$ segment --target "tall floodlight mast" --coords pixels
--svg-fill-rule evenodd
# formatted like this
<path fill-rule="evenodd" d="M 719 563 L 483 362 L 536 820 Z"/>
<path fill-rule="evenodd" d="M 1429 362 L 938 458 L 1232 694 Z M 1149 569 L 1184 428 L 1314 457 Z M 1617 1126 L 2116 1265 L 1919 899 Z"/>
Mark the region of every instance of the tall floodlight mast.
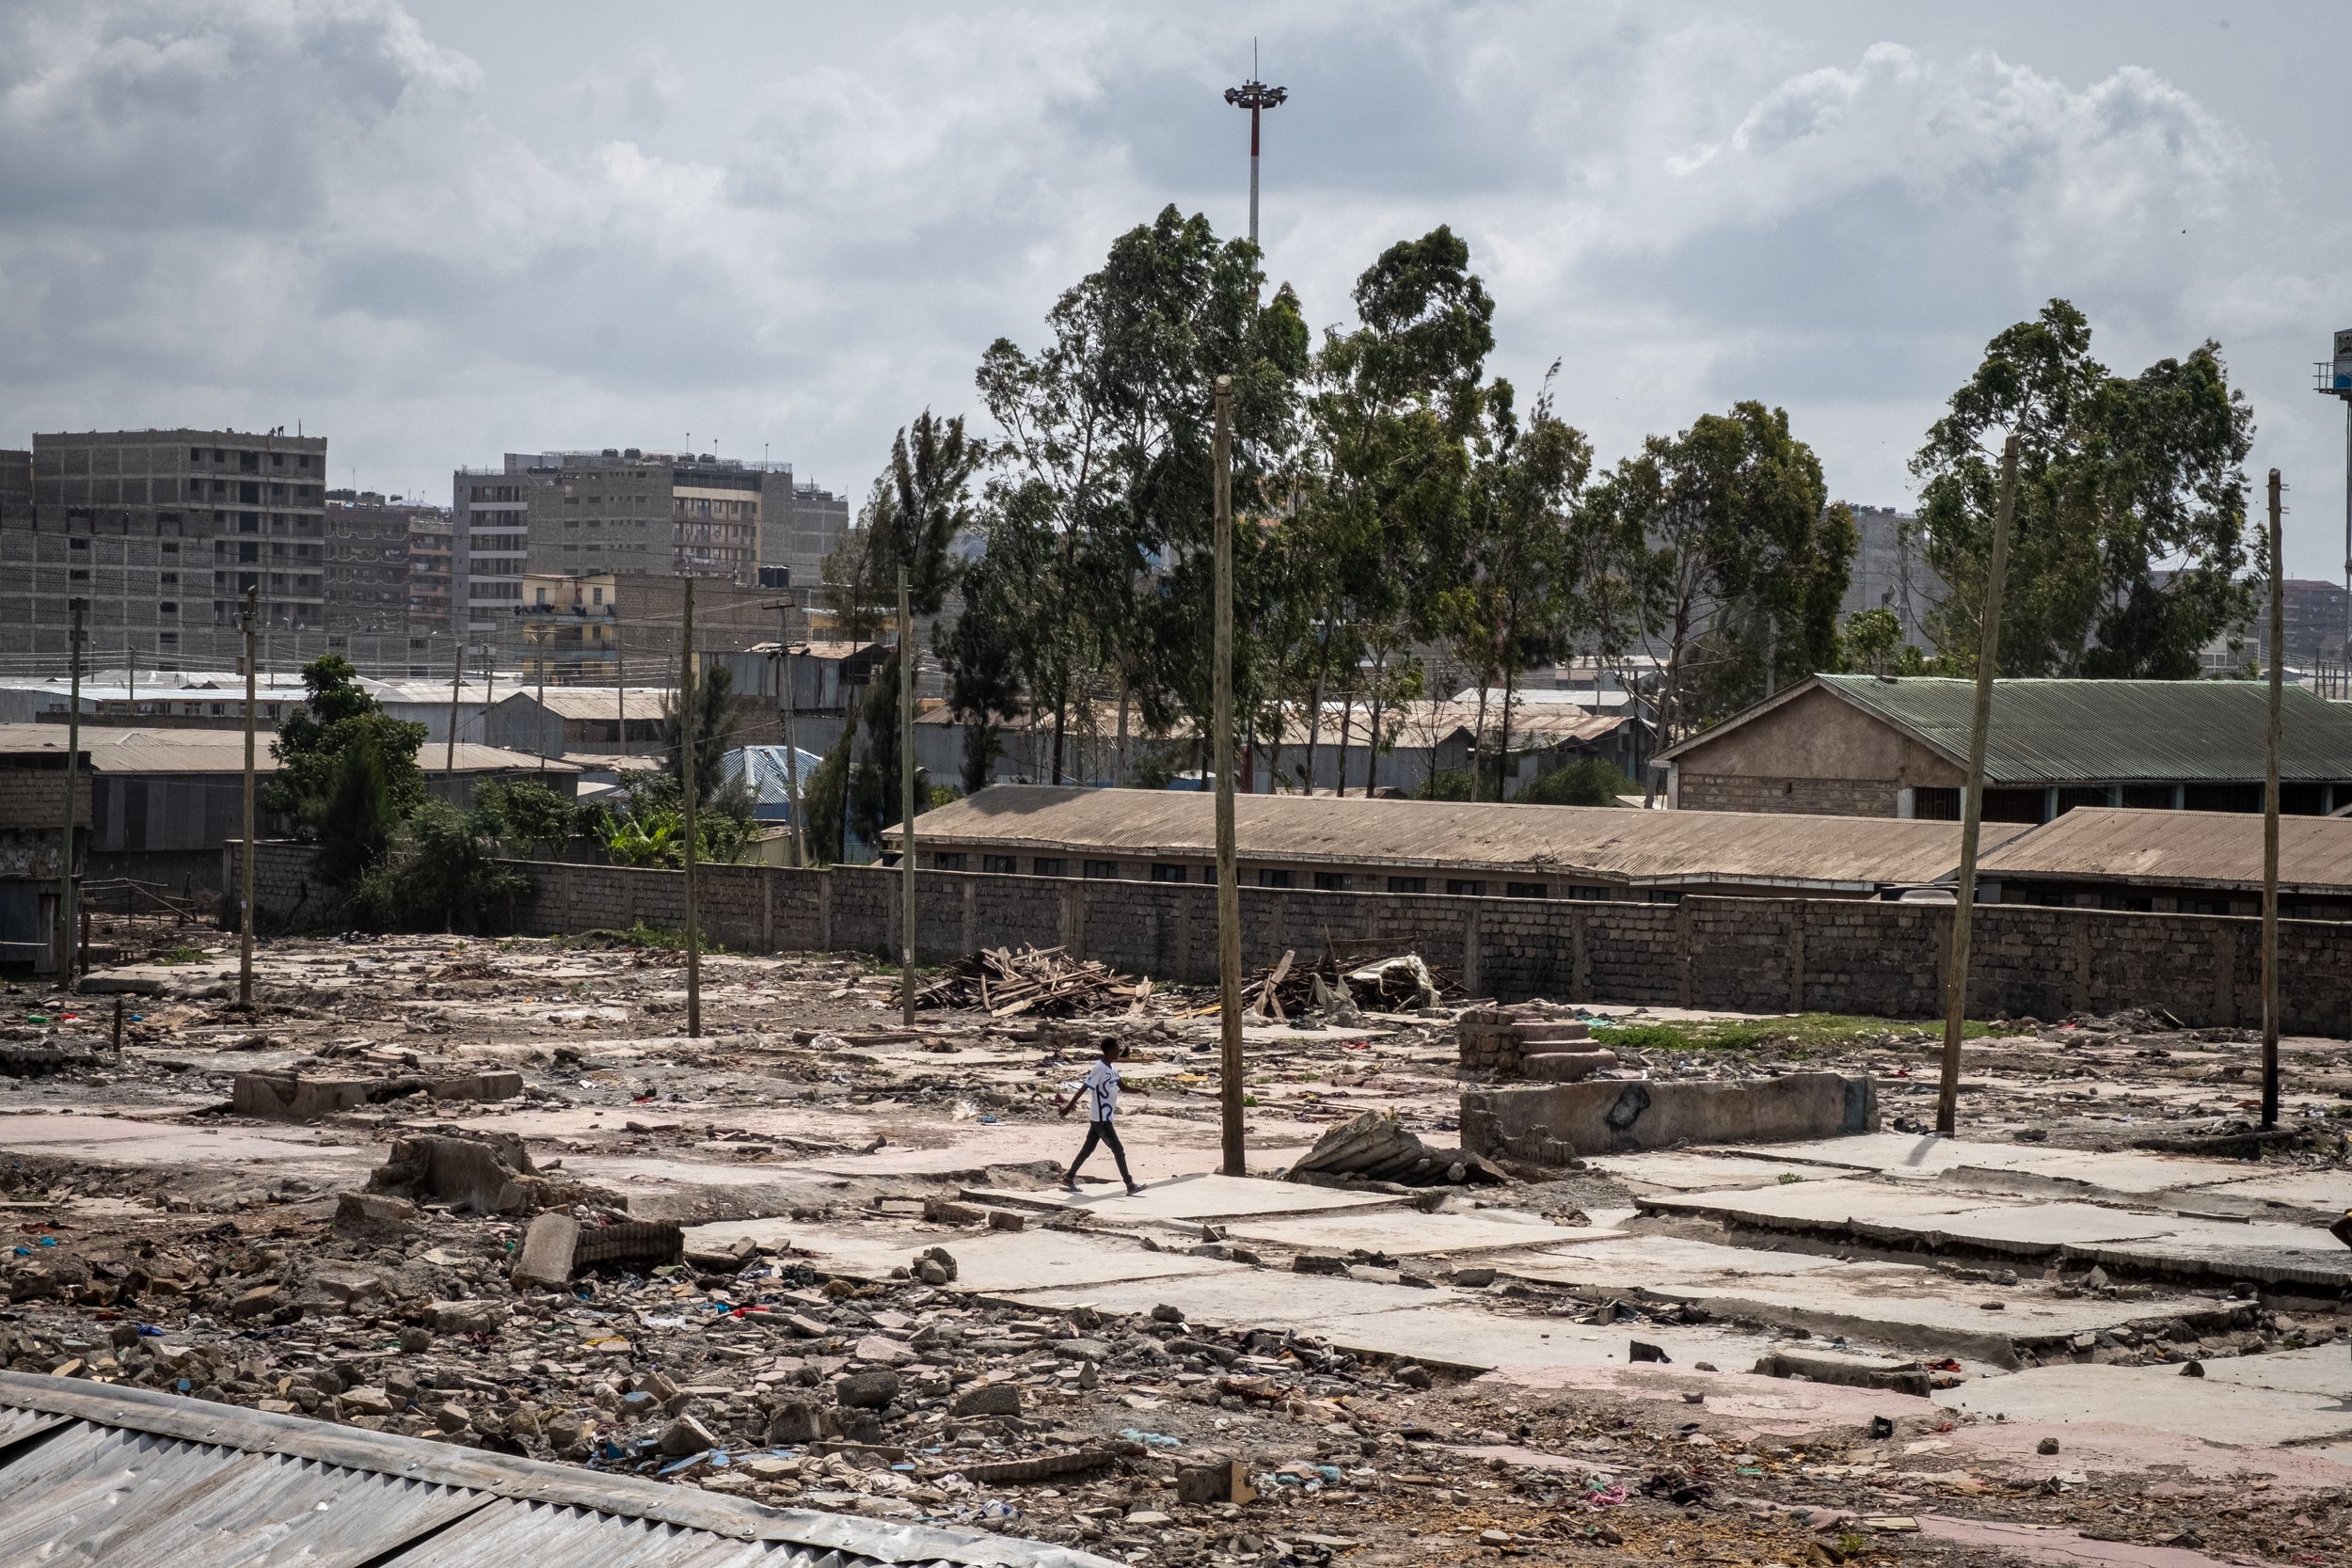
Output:
<path fill-rule="evenodd" d="M 2347 595 L 2345 640 L 2341 656 L 2347 686 L 2343 695 L 2352 696 L 2352 328 L 2333 333 L 2332 358 L 2316 365 L 2315 390 L 2344 400 L 2347 419 L 2346 444 L 2347 477 L 2346 484 L 2345 583 Z"/>
<path fill-rule="evenodd" d="M 1253 76 L 1239 87 L 1227 89 L 1224 96 L 1229 104 L 1248 109 L 1250 116 L 1249 212 L 1248 233 L 1253 246 L 1259 243 L 1259 177 L 1262 111 L 1279 106 L 1286 101 L 1287 89 L 1281 87 L 1270 87 L 1256 78 L 1253 50 Z"/>

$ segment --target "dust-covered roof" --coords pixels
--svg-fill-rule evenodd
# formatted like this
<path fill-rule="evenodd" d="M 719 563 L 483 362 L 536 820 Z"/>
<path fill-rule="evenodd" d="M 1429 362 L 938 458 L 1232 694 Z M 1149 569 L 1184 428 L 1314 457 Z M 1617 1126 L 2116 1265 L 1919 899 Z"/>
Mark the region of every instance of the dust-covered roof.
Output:
<path fill-rule="evenodd" d="M 2259 887 L 2263 874 L 2263 817 L 2256 814 L 2083 807 L 2072 810 L 2046 825 L 2010 841 L 1980 860 L 1980 873 L 1988 878 L 2111 881 L 2237 889 Z M 2296 893 L 2352 891 L 2352 818 L 2282 815 L 2280 823 L 2280 887 Z"/>
<path fill-rule="evenodd" d="M 1931 882 L 1951 873 L 1959 861 L 1958 823 L 1871 817 L 1703 812 L 1252 794 L 1235 797 L 1237 853 L 1252 863 L 1476 869 L 1495 874 L 1564 875 L 1629 885 L 1745 884 L 1856 889 Z M 998 784 L 924 815 L 917 823 L 918 842 L 932 847 L 1101 855 L 1133 860 L 1205 858 L 1215 854 L 1214 796 L 1205 792 Z"/>
<path fill-rule="evenodd" d="M 1994 785 L 2147 782 L 2257 783 L 2265 777 L 2267 687 L 2253 681 L 2020 679 L 1995 681 L 1986 751 L 1986 779 Z M 1819 688 L 1899 729 L 1958 766 L 1965 766 L 1973 720 L 1974 682 L 1968 679 L 1823 674 L 1658 754 L 1661 761 L 1677 760 Z M 2352 781 L 2352 705 L 2333 704 L 2300 687 L 2283 692 L 2281 777 L 2292 782 Z"/>
<path fill-rule="evenodd" d="M 92 771 L 101 775 L 243 773 L 245 753 L 242 730 L 103 726 L 85 722 L 79 729 L 80 749 Z M 544 760 L 533 753 L 461 741 L 454 747 L 454 769 L 461 773 L 540 770 Z M 69 727 L 53 723 L 0 723 L 0 754 L 62 753 L 68 749 Z M 444 771 L 447 750 L 444 742 L 426 741 L 419 752 L 419 765 L 428 776 Z M 275 772 L 278 763 L 271 751 L 272 736 L 265 732 L 256 737 L 255 771 L 263 774 Z M 545 758 L 546 771 L 568 774 L 580 770 L 571 764 Z"/>

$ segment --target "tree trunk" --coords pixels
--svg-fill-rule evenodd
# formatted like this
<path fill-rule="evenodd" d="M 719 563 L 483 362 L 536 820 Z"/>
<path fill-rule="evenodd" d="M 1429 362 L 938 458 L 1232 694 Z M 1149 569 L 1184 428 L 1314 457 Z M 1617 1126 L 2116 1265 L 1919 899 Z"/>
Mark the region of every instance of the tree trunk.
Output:
<path fill-rule="evenodd" d="M 1335 796 L 1344 799 L 1346 791 L 1347 765 L 1346 752 L 1350 736 L 1355 690 L 1352 685 L 1343 690 L 1342 718 L 1339 730 L 1337 760 L 1335 769 Z"/>
<path fill-rule="evenodd" d="M 1317 645 L 1314 680 L 1311 689 L 1311 705 L 1309 717 L 1304 782 L 1306 795 L 1311 797 L 1314 791 L 1324 693 L 1327 675 L 1331 618 L 1327 609 Z"/>
<path fill-rule="evenodd" d="M 1504 669 L 1503 701 L 1497 756 L 1496 799 L 1499 802 L 1508 798 L 1505 772 L 1510 764 L 1509 740 L 1517 669 L 1507 664 Z"/>
<path fill-rule="evenodd" d="M 1129 737 L 1128 706 L 1130 696 L 1130 685 L 1122 670 L 1119 691 L 1119 708 L 1113 784 L 1124 786 L 1129 775 Z"/>
<path fill-rule="evenodd" d="M 1475 711 L 1476 715 L 1470 747 L 1469 798 L 1473 804 L 1480 800 L 1480 784 L 1484 764 L 1484 722 L 1486 715 L 1489 674 L 1482 669 L 1479 675 L 1479 687 Z"/>

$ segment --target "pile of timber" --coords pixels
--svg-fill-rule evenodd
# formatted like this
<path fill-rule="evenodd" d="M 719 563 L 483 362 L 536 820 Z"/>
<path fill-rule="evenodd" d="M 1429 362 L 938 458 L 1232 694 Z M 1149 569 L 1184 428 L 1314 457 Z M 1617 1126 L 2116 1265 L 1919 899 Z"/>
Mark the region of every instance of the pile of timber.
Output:
<path fill-rule="evenodd" d="M 946 967 L 939 978 L 916 993 L 918 1007 L 983 1010 L 995 1019 L 1021 1016 L 1061 1018 L 1139 1011 L 1152 992 L 1152 981 L 1120 975 L 1099 961 L 1072 959 L 1062 947 L 1041 949 L 1025 945 L 1017 951 L 1009 948 L 984 950 Z"/>

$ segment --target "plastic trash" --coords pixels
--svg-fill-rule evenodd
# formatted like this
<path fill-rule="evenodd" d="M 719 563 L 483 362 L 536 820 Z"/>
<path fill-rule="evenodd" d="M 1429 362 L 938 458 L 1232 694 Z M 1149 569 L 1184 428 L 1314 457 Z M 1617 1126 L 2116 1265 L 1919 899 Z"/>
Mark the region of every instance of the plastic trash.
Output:
<path fill-rule="evenodd" d="M 1144 1431 L 1134 1428 L 1120 1429 L 1120 1435 L 1129 1441 L 1143 1443 L 1149 1447 L 1167 1448 L 1171 1449 L 1183 1446 L 1183 1440 L 1175 1436 Z"/>

